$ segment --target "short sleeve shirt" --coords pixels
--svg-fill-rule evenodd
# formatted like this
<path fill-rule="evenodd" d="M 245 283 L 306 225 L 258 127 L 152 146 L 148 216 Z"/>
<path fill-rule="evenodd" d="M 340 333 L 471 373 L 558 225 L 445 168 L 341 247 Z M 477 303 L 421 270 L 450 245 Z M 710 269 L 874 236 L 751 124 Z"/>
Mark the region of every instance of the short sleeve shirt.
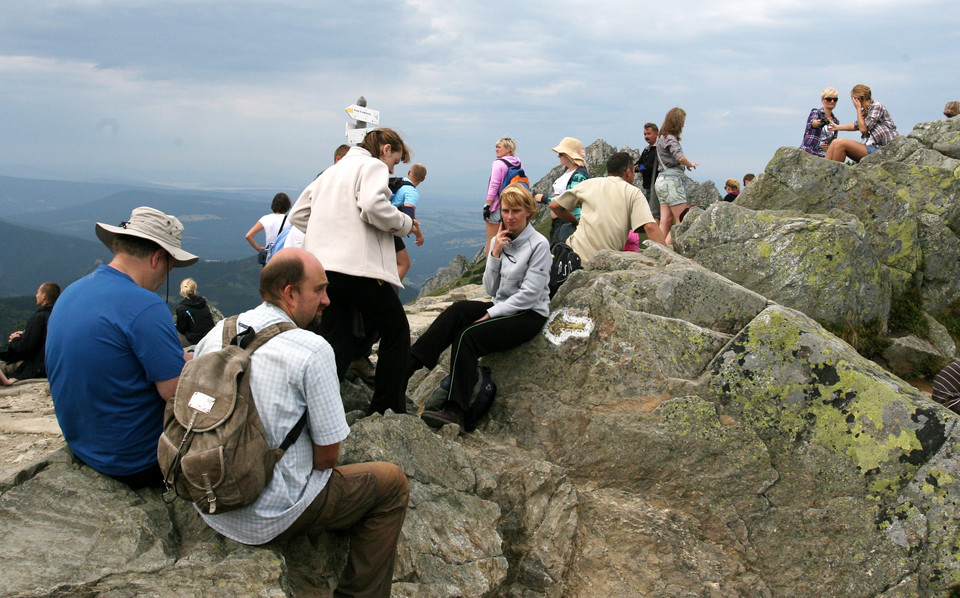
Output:
<path fill-rule="evenodd" d="M 396 192 L 391 199 L 393 205 L 399 208 L 403 207 L 405 205 L 410 205 L 416 208 L 419 198 L 419 194 L 418 190 L 407 177 L 403 177 L 403 180 L 411 183 L 410 185 L 405 185 Z"/>
<path fill-rule="evenodd" d="M 184 364 L 183 352 L 169 308 L 157 294 L 140 287 L 126 274 L 107 265 L 101 265 L 91 274 L 71 284 L 56 302 L 49 321 L 46 348 L 47 371 L 57 418 L 65 439 L 73 452 L 83 461 L 98 471 L 111 475 L 132 475 L 146 470 L 157 463 L 157 448 L 165 405 L 154 383 L 179 376 Z"/>
<path fill-rule="evenodd" d="M 583 261 L 590 260 L 600 249 L 621 250 L 627 241 L 629 232 L 654 221 L 647 200 L 640 189 L 615 176 L 607 176 L 589 179 L 564 192 L 556 200 L 561 206 L 571 211 L 578 206 L 582 207 L 580 222 L 576 231 L 566 241 L 581 257 Z"/>
<path fill-rule="evenodd" d="M 263 226 L 265 237 L 265 246 L 274 243 L 281 230 L 281 224 L 283 229 L 289 228 L 292 225 L 288 217 L 285 221 L 285 214 L 270 213 L 264 216 L 259 219 L 259 223 Z"/>
<path fill-rule="evenodd" d="M 324 446 L 344 441 L 350 431 L 345 418 L 332 348 L 321 336 L 302 329 L 294 329 L 278 335 L 256 350 L 251 357 L 250 384 L 252 394 L 266 432 L 268 445 L 278 447 L 306 410 L 308 417 L 307 428 L 276 465 L 271 481 L 255 502 L 248 506 L 221 514 L 200 514 L 209 526 L 226 537 L 245 544 L 257 545 L 269 542 L 292 525 L 325 487 L 332 470 L 313 470 L 313 444 Z M 238 328 L 253 327 L 256 331 L 278 322 L 292 320 L 275 305 L 265 302 L 254 309 L 239 315 Z M 221 349 L 222 345 L 223 323 L 219 322 L 196 347 L 196 356 Z"/>

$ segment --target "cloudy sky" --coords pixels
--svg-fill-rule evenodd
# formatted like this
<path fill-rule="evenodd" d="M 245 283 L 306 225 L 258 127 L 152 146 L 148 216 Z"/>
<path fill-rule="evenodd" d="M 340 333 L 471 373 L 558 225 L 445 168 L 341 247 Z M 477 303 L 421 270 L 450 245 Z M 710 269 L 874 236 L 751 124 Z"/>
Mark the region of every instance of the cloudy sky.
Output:
<path fill-rule="evenodd" d="M 682 143 L 688 157 L 701 164 L 693 178 L 718 182 L 762 169 L 779 146 L 800 144 L 805 118 L 827 85 L 841 89 L 838 115 L 844 124 L 854 119 L 848 91 L 858 82 L 872 86 L 874 98 L 887 106 L 903 134 L 918 122 L 941 118 L 944 102 L 960 98 L 960 11 L 954 1 L 926 0 L 685 1 L 528 2 L 411 0 L 393 2 L 304 0 L 251 2 L 242 0 L 0 0 L 0 174 L 23 177 L 146 182 L 224 188 L 300 189 L 331 161 L 333 149 L 344 141 L 345 108 L 364 94 L 371 108 L 381 110 L 381 125 L 397 128 L 429 171 L 423 197 L 482 201 L 497 138 L 513 136 L 528 174 L 536 180 L 558 161 L 550 149 L 564 136 L 640 147 L 644 121 L 661 122 L 668 108 L 678 104 L 689 113 Z"/>

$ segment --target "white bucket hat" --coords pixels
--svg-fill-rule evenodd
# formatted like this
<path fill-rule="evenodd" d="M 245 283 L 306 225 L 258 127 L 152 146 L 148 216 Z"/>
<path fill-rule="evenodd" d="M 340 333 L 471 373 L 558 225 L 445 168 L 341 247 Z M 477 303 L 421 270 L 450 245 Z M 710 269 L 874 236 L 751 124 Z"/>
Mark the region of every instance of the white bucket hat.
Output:
<path fill-rule="evenodd" d="M 570 137 L 566 137 L 552 150 L 560 154 L 565 154 L 579 166 L 585 166 L 584 150 L 581 142 L 577 139 Z"/>
<path fill-rule="evenodd" d="M 175 260 L 174 267 L 187 267 L 198 261 L 199 257 L 181 249 L 181 239 L 184 228 L 178 219 L 153 208 L 141 206 L 134 209 L 128 221 L 122 222 L 119 227 L 96 222 L 96 233 L 99 239 L 112 251 L 112 241 L 118 235 L 128 235 L 152 241 L 169 253 Z"/>

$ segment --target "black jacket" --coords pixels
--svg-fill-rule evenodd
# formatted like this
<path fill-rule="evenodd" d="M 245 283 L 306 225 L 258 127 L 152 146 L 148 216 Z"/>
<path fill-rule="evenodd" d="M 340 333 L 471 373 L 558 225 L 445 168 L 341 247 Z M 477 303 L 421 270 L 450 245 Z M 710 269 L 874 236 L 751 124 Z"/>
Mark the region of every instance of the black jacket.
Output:
<path fill-rule="evenodd" d="M 0 359 L 9 363 L 23 360 L 22 364 L 12 373 L 12 377 L 19 379 L 38 378 L 46 378 L 44 355 L 48 321 L 53 305 L 45 305 L 37 310 L 28 321 L 23 333 L 17 338 L 11 341 L 7 349 L 0 354 Z"/>
<path fill-rule="evenodd" d="M 184 335 L 191 344 L 197 344 L 214 326 L 213 318 L 205 298 L 195 294 L 181 300 L 176 309 L 176 329 Z"/>
<path fill-rule="evenodd" d="M 658 169 L 657 159 L 655 146 L 648 145 L 641 153 L 638 162 L 638 166 L 644 166 L 639 171 L 642 178 L 642 188 L 649 190 L 651 187 Z"/>

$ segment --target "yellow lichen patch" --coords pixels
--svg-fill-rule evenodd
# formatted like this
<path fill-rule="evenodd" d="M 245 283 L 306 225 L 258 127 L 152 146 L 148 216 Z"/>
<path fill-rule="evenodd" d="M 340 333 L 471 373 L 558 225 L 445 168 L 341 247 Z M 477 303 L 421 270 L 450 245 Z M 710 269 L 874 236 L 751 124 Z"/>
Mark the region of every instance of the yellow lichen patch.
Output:
<path fill-rule="evenodd" d="M 845 409 L 841 409 L 826 401 L 811 405 L 811 411 L 817 416 L 812 433 L 817 442 L 852 458 L 861 473 L 877 469 L 904 454 L 917 450 L 922 450 L 922 445 L 914 430 L 902 426 L 885 433 L 884 412 L 894 401 L 899 405 L 905 405 L 901 396 L 886 385 L 882 385 L 858 372 L 839 365 L 836 369 L 840 379 L 835 385 L 822 389 L 825 396 L 836 394 L 852 397 Z"/>
<path fill-rule="evenodd" d="M 760 241 L 757 247 L 757 250 L 759 255 L 764 258 L 769 258 L 771 255 L 771 247 L 769 243 L 765 241 Z"/>

